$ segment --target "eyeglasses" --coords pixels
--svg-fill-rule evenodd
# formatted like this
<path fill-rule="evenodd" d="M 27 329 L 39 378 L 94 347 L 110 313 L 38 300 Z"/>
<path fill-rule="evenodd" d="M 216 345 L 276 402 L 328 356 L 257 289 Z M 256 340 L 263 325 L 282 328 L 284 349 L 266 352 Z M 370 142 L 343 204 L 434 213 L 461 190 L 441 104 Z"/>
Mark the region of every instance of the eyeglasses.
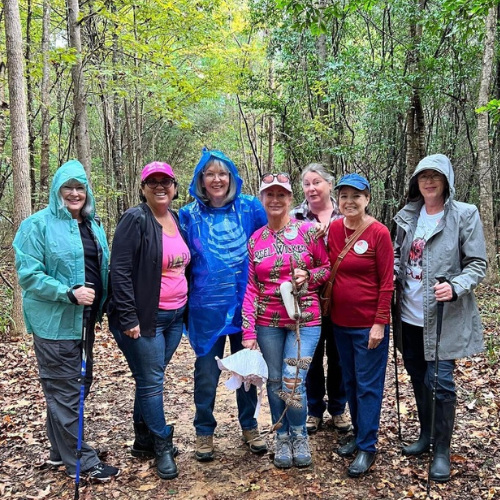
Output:
<path fill-rule="evenodd" d="M 223 171 L 218 173 L 212 172 L 205 172 L 203 173 L 204 177 L 208 180 L 213 180 L 217 177 L 221 180 L 227 180 L 229 176 L 228 172 Z"/>
<path fill-rule="evenodd" d="M 442 180 L 442 174 L 436 173 L 432 173 L 434 174 L 423 174 L 418 176 L 418 181 L 424 183 L 428 181 L 436 182 Z"/>
<path fill-rule="evenodd" d="M 73 192 L 73 190 L 76 190 L 78 194 L 82 194 L 86 192 L 86 190 L 85 186 L 62 186 L 61 189 L 62 192 L 66 194 Z"/>
<path fill-rule="evenodd" d="M 271 173 L 266 173 L 261 177 L 261 181 L 266 184 L 272 184 L 275 178 L 279 183 L 288 183 L 290 182 L 290 178 L 288 174 L 284 173 L 273 174 Z"/>
<path fill-rule="evenodd" d="M 149 178 L 144 181 L 144 184 L 148 186 L 149 188 L 154 189 L 159 185 L 161 184 L 161 186 L 165 188 L 169 188 L 173 185 L 177 185 L 176 184 L 175 180 L 169 177 L 165 177 L 160 182 L 153 178 Z"/>

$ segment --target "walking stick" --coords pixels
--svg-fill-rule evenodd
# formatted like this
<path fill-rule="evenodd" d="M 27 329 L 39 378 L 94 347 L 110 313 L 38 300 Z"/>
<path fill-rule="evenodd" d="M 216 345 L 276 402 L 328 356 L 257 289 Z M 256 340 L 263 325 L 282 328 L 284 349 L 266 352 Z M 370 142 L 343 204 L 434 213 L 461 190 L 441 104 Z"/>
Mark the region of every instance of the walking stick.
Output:
<path fill-rule="evenodd" d="M 87 366 L 87 332 L 89 325 L 89 321 L 91 313 L 91 306 L 85 306 L 83 311 L 82 334 L 82 347 L 81 370 L 80 378 L 81 376 L 80 398 L 79 407 L 78 434 L 76 454 L 77 461 L 76 462 L 75 487 L 74 500 L 79 500 L 79 494 L 80 470 L 81 465 L 83 432 L 84 406 L 85 394 L 85 381 Z M 85 286 L 89 287 L 93 286 L 93 283 L 87 283 L 86 281 Z"/>
<path fill-rule="evenodd" d="M 436 336 L 435 358 L 434 369 L 434 373 L 432 393 L 431 425 L 431 427 L 429 454 L 429 458 L 427 480 L 427 496 L 430 496 L 430 476 L 432 460 L 433 460 L 435 440 L 435 427 L 436 405 L 436 398 L 438 379 L 439 355 L 439 349 L 441 337 L 443 316 L 444 302 L 438 300 L 437 305 L 437 313 Z M 447 280 L 443 277 L 436 277 L 436 279 L 440 284 Z"/>
<path fill-rule="evenodd" d="M 399 384 L 398 375 L 397 352 L 396 339 L 393 331 L 393 352 L 394 366 L 395 378 L 396 400 L 397 415 L 398 429 L 398 436 L 400 443 L 402 440 L 401 420 L 400 403 L 400 399 Z M 393 311 L 396 307 L 396 293 L 393 293 Z"/>

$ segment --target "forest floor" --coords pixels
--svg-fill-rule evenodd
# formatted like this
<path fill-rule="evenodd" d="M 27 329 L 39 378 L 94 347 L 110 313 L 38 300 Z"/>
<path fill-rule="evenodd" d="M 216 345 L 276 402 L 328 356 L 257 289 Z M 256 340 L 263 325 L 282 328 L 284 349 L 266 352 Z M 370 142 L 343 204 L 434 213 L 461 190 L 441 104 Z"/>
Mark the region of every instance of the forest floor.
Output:
<path fill-rule="evenodd" d="M 314 463 L 310 468 L 282 470 L 273 467 L 270 454 L 255 457 L 242 442 L 237 419 L 235 397 L 222 383 L 229 377 L 225 371 L 221 378 L 215 412 L 218 423 L 215 436 L 216 455 L 214 462 L 200 463 L 194 459 L 193 353 L 185 337 L 167 369 L 164 392 L 166 414 L 169 422 L 175 424 L 175 441 L 180 451 L 178 458 L 179 478 L 169 481 L 158 479 L 153 461 L 133 459 L 128 452 L 133 440 L 132 422 L 133 382 L 125 362 L 106 326 L 98 334 L 95 350 L 95 383 L 86 404 L 86 429 L 88 441 L 108 452 L 105 461 L 122 469 L 121 475 L 106 484 L 93 484 L 83 481 L 80 488 L 80 499 L 164 499 L 168 498 L 217 500 L 238 499 L 280 500 L 289 498 L 306 499 L 340 499 L 344 500 L 426 498 L 426 480 L 428 457 L 406 458 L 401 455 L 398 434 L 393 361 L 389 361 L 379 437 L 379 453 L 371 472 L 359 479 L 350 479 L 345 472 L 349 461 L 338 456 L 334 449 L 347 438 L 326 426 L 311 438 Z M 500 498 L 500 372 L 498 366 L 500 347 L 500 289 L 481 287 L 479 293 L 488 349 L 482 354 L 457 363 L 456 376 L 459 404 L 452 448 L 452 480 L 445 485 L 432 484 L 430 498 L 468 500 Z M 31 340 L 29 336 L 15 341 L 0 341 L 0 499 L 72 499 L 74 494 L 74 482 L 61 470 L 46 466 L 49 445 L 45 433 L 44 399 L 37 377 L 37 369 Z M 398 358 L 403 442 L 408 442 L 417 435 L 417 426 L 414 403 L 408 378 Z M 258 420 L 262 431 L 269 429 L 270 419 L 266 397 Z"/>

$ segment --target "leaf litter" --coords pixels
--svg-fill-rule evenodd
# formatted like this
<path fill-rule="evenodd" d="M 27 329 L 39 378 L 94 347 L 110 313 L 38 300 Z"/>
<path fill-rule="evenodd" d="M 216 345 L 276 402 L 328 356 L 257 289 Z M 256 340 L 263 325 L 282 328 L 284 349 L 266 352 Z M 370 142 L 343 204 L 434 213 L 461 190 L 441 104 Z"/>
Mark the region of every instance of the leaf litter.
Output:
<path fill-rule="evenodd" d="M 95 381 L 85 407 L 87 440 L 104 451 L 106 461 L 122 469 L 121 475 L 107 484 L 81 482 L 80 499 L 163 499 L 167 498 L 221 500 L 238 499 L 279 500 L 291 498 L 306 499 L 340 499 L 345 500 L 426 498 L 427 456 L 411 458 L 401 456 L 397 422 L 393 359 L 389 361 L 380 429 L 377 460 L 370 473 L 359 479 L 351 479 L 345 474 L 349 460 L 337 456 L 334 449 L 348 438 L 326 425 L 310 439 L 314 462 L 311 468 L 279 470 L 272 465 L 270 454 L 255 457 L 241 441 L 234 394 L 223 387 L 224 373 L 219 384 L 215 413 L 218 423 L 215 435 L 216 459 L 209 463 L 198 463 L 194 458 L 195 433 L 192 422 L 194 416 L 193 389 L 193 367 L 195 358 L 187 339 L 183 339 L 167 370 L 164 391 L 167 421 L 175 425 L 174 440 L 180 451 L 178 458 L 179 478 L 166 482 L 157 477 L 153 460 L 141 460 L 130 457 L 129 448 L 133 441 L 132 418 L 134 383 L 124 359 L 106 326 L 97 335 L 95 347 Z M 481 286 L 478 293 L 485 331 L 486 352 L 457 362 L 456 379 L 459 403 L 452 445 L 452 480 L 446 484 L 432 484 L 430 499 L 484 500 L 500 499 L 500 378 L 498 364 L 500 349 L 499 319 L 500 303 L 500 288 Z M 52 468 L 46 464 L 49 446 L 45 429 L 45 406 L 30 335 L 13 342 L 0 341 L 0 497 L 7 499 L 73 499 L 74 483 L 61 468 Z M 398 355 L 402 432 L 404 444 L 416 438 L 418 433 L 416 410 L 408 376 Z M 271 424 L 266 400 L 258 420 L 261 430 L 267 430 Z M 267 441 L 271 449 L 271 435 Z"/>

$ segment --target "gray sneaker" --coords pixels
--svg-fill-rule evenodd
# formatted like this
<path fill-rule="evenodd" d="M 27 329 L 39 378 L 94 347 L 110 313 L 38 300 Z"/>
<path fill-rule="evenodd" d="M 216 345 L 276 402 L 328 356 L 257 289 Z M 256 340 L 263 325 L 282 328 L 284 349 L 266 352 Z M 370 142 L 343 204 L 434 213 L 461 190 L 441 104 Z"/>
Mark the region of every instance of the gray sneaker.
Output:
<path fill-rule="evenodd" d="M 292 450 L 291 445 L 290 436 L 286 435 L 281 436 L 276 434 L 275 439 L 275 453 L 273 462 L 276 467 L 285 469 L 292 467 L 293 463 Z"/>
<path fill-rule="evenodd" d="M 312 464 L 312 460 L 311 453 L 309 445 L 308 437 L 300 435 L 292 437 L 292 445 L 293 465 L 300 468 L 303 467 L 307 467 Z"/>

